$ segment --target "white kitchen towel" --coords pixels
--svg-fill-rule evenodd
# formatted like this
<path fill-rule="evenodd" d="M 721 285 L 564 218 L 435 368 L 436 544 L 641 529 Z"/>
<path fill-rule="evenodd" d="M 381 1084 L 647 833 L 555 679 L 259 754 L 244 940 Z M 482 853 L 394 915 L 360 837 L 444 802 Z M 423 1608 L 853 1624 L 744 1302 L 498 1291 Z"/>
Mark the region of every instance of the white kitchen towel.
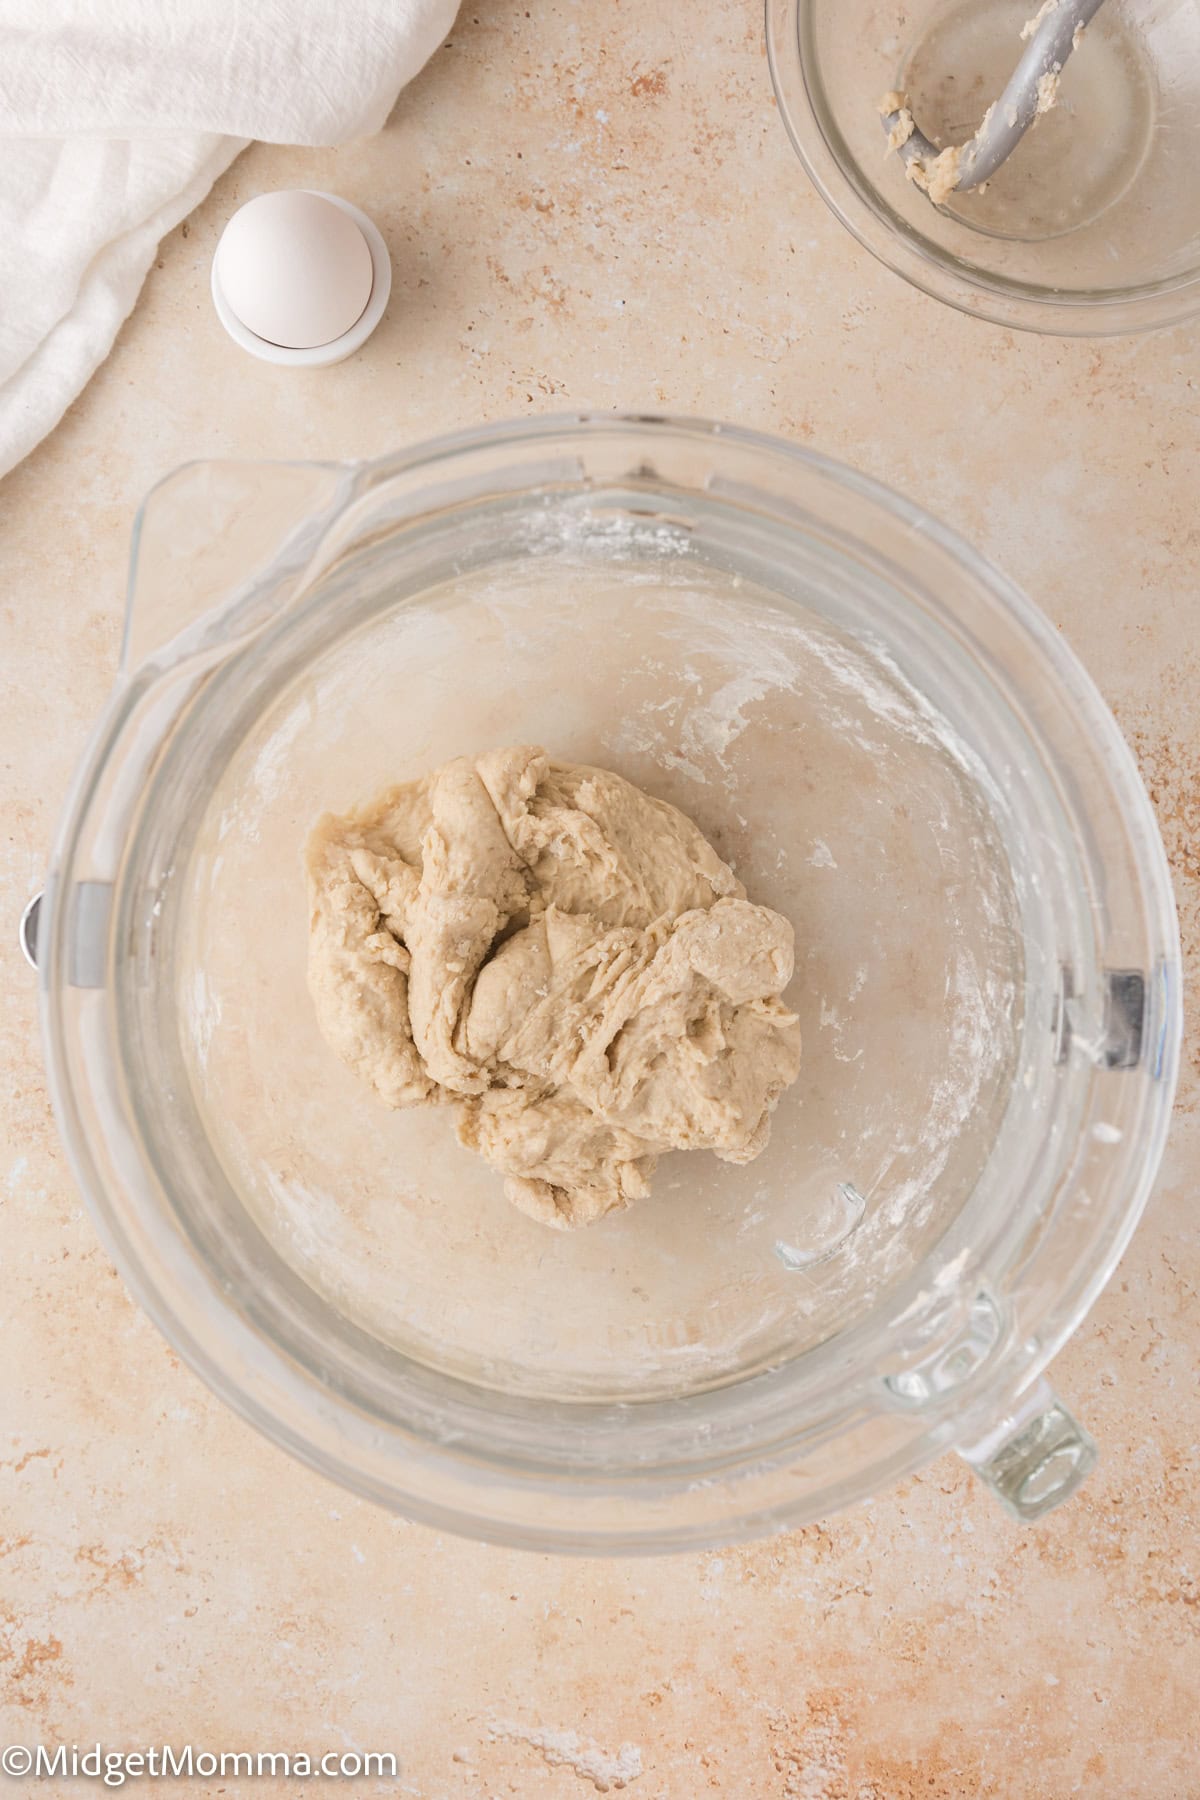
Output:
<path fill-rule="evenodd" d="M 216 178 L 252 138 L 313 147 L 343 142 L 381 128 L 401 87 L 421 68 L 451 27 L 458 0 L 37 0 L 0 0 L 0 476 L 17 462 L 51 429 L 105 357 L 137 297 L 161 238 L 197 205 Z"/>

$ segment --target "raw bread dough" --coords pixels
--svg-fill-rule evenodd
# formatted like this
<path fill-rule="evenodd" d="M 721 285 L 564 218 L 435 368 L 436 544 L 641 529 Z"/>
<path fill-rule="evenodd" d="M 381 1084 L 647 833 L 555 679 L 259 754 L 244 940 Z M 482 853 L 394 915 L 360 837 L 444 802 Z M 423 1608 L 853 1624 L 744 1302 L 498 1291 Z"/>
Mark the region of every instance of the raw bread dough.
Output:
<path fill-rule="evenodd" d="M 913 156 L 904 162 L 905 177 L 926 192 L 934 205 L 943 205 L 957 185 L 960 162 L 963 146 L 949 146 L 927 163 Z M 899 151 L 913 137 L 916 127 L 907 94 L 899 90 L 890 90 L 878 101 L 878 110 L 885 118 L 895 114 L 896 119 L 885 141 L 884 157 Z M 993 109 L 989 109 L 979 130 L 984 128 Z"/>
<path fill-rule="evenodd" d="M 390 789 L 364 808 L 319 820 L 306 850 L 312 908 L 308 979 L 322 1030 L 333 1049 L 393 1107 L 450 1102 L 458 1108 L 458 1137 L 505 1174 L 505 1193 L 518 1208 L 554 1227 L 582 1226 L 646 1194 L 660 1152 L 673 1148 L 709 1148 L 731 1163 L 751 1161 L 767 1142 L 770 1112 L 800 1068 L 800 1027 L 779 997 L 793 973 L 793 931 L 785 918 L 746 899 L 744 888 L 690 820 L 609 771 L 552 760 L 538 747 L 512 747 L 451 761 L 428 777 Z"/>

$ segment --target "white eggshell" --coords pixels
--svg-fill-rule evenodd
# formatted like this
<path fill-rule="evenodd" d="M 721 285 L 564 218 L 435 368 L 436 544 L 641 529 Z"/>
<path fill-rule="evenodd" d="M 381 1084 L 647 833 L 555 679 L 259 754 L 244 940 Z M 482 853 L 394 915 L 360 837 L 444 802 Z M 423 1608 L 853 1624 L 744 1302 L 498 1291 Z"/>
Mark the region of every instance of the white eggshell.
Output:
<path fill-rule="evenodd" d="M 262 194 L 242 207 L 226 225 L 216 253 L 216 275 L 228 306 L 251 332 L 271 343 L 297 349 L 326 345 L 346 333 L 361 316 L 372 294 L 373 262 L 365 237 L 351 217 L 326 197 L 296 189 Z"/>

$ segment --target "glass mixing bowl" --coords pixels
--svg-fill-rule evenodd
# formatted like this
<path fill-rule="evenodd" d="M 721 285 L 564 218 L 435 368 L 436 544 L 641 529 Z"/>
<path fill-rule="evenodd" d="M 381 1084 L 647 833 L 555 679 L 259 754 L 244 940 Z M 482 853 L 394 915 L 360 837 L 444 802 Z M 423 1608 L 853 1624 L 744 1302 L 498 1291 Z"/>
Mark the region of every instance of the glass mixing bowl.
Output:
<path fill-rule="evenodd" d="M 983 191 L 954 195 L 939 209 L 907 180 L 897 156 L 886 157 L 877 103 L 892 88 L 907 91 L 920 127 L 940 146 L 969 140 L 1019 60 L 1021 26 L 1039 7 L 1032 0 L 765 0 L 768 55 L 779 109 L 805 169 L 830 208 L 868 249 L 918 288 L 958 308 L 1003 325 L 1065 335 L 1126 333 L 1185 319 L 1200 306 L 1200 12 L 1196 0 L 1107 0 L 1063 70 L 1059 103 L 1036 124 Z"/>
<path fill-rule="evenodd" d="M 367 466 L 192 464 L 152 492 L 137 527 L 123 668 L 66 810 L 39 924 L 40 975 L 53 1098 L 81 1185 L 128 1283 L 182 1354 L 241 1413 L 311 1464 L 369 1496 L 442 1526 L 522 1545 L 594 1551 L 709 1544 L 827 1515 L 955 1445 L 1019 1517 L 1032 1518 L 1072 1490 L 1094 1450 L 1041 1375 L 1110 1275 L 1147 1196 L 1167 1130 L 1180 1026 L 1178 944 L 1165 857 L 1133 762 L 1095 688 L 1030 603 L 947 529 L 876 483 L 777 441 L 703 422 L 588 416 L 468 432 Z M 665 1157 L 652 1197 L 582 1233 L 552 1233 L 507 1206 L 494 1173 L 458 1146 L 442 1111 L 387 1112 L 321 1042 L 305 987 L 304 839 L 315 819 L 463 751 L 523 741 L 615 768 L 692 814 L 756 896 L 793 920 L 805 1061 L 760 1159 L 741 1169 L 701 1154 Z"/>

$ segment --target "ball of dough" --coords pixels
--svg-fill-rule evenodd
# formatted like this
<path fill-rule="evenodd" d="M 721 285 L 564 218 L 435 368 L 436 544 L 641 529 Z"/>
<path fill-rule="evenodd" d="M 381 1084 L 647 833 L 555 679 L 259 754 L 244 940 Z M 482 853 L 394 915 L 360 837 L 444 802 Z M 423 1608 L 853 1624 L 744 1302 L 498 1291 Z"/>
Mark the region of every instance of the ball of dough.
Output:
<path fill-rule="evenodd" d="M 742 885 L 688 817 L 609 771 L 553 760 L 540 748 L 519 745 L 452 761 L 425 778 L 395 787 L 349 815 L 323 817 L 311 834 L 307 856 L 312 914 L 308 979 L 322 1030 L 333 1049 L 393 1107 L 443 1102 L 457 1108 L 459 1138 L 505 1175 L 505 1194 L 519 1208 L 554 1228 L 584 1225 L 647 1194 L 658 1155 L 669 1149 L 709 1149 L 728 1161 L 747 1162 L 764 1147 L 775 1102 L 799 1072 L 799 1024 L 779 997 L 793 974 L 793 932 L 785 918 L 748 900 Z"/>

